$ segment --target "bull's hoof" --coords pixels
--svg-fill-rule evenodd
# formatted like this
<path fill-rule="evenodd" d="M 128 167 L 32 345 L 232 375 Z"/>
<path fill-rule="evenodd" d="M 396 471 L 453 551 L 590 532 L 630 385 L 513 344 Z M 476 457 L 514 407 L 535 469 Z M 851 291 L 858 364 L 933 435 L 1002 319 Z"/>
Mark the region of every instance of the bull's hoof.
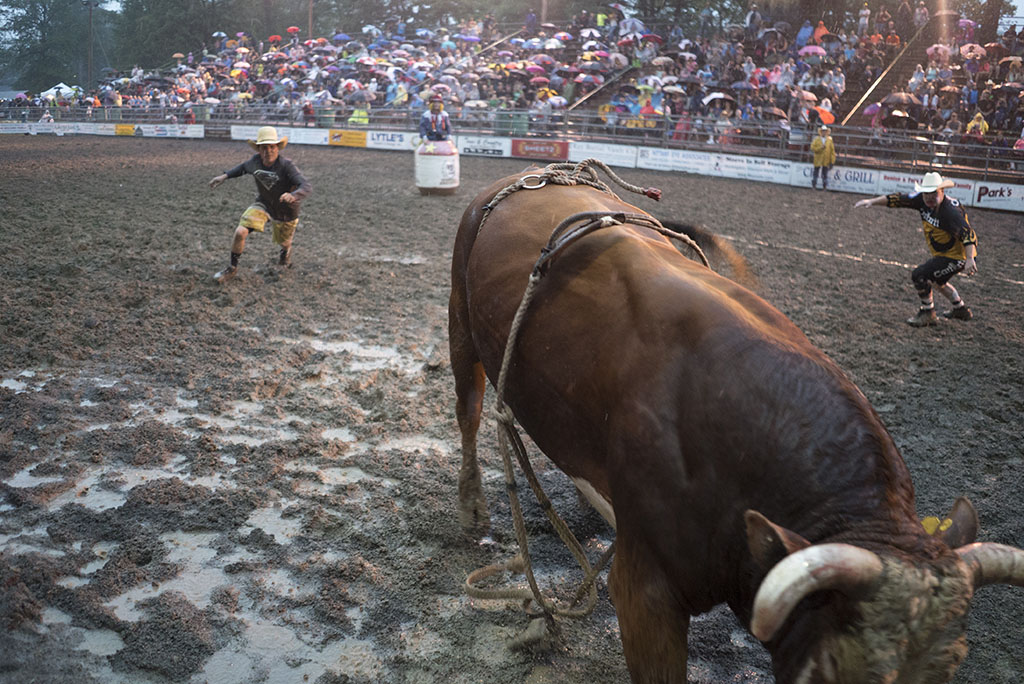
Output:
<path fill-rule="evenodd" d="M 547 618 L 540 617 L 532 620 L 526 630 L 508 642 L 507 647 L 511 650 L 521 651 L 526 650 L 549 650 L 557 645 L 557 637 L 552 633 Z"/>
<path fill-rule="evenodd" d="M 460 502 L 458 514 L 460 524 L 464 532 L 475 538 L 482 537 L 489 530 L 489 515 L 486 502 L 482 494 L 467 503 Z"/>

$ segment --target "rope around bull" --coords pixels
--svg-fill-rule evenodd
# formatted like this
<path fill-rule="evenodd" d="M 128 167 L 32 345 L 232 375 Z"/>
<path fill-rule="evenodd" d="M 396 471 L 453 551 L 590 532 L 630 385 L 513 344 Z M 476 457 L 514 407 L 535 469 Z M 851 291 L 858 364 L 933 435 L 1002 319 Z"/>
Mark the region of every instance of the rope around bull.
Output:
<path fill-rule="evenodd" d="M 568 245 L 596 230 L 626 223 L 648 227 L 668 237 L 677 239 L 688 245 L 706 267 L 711 267 L 701 248 L 688 236 L 666 229 L 651 215 L 628 212 L 583 212 L 567 217 L 556 227 L 531 272 L 525 292 L 514 317 L 504 352 L 496 390 L 496 405 L 499 445 L 503 460 L 505 483 L 509 498 L 520 553 L 509 561 L 486 566 L 468 574 L 465 584 L 467 594 L 477 598 L 522 600 L 525 609 L 532 599 L 551 625 L 555 616 L 582 617 L 591 613 L 597 602 L 596 579 L 614 555 L 614 541 L 592 567 L 582 546 L 551 504 L 534 472 L 524 445 L 515 427 L 515 417 L 504 399 L 511 356 L 522 324 L 536 288 L 549 269 L 551 259 Z M 584 578 L 567 607 L 547 599 L 540 590 L 533 572 L 526 529 L 509 451 L 510 446 L 545 514 L 584 572 Z M 601 167 L 617 185 L 659 201 L 662 192 L 655 188 L 641 188 L 623 181 L 598 159 L 588 159 L 576 164 L 551 164 L 539 173 L 526 175 L 497 193 L 484 208 L 484 214 L 478 227 L 480 231 L 494 207 L 510 194 L 525 189 L 534 190 L 548 185 L 588 185 L 618 198 L 606 184 L 601 181 L 592 167 Z M 477 582 L 505 570 L 525 573 L 530 588 L 487 589 L 476 586 Z M 575 608 L 586 593 L 587 601 L 581 608 Z"/>

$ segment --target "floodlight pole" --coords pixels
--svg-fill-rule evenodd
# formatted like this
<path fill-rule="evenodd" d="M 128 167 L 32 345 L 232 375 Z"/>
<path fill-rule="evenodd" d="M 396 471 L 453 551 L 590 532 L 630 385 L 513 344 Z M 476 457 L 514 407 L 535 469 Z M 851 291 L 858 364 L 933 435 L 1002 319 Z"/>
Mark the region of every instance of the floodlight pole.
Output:
<path fill-rule="evenodd" d="M 88 65 L 86 89 L 91 89 L 93 81 L 93 45 L 94 41 L 93 22 L 93 9 L 98 7 L 100 4 L 99 0 L 81 0 L 83 5 L 87 7 L 89 15 L 89 32 L 88 55 Z"/>

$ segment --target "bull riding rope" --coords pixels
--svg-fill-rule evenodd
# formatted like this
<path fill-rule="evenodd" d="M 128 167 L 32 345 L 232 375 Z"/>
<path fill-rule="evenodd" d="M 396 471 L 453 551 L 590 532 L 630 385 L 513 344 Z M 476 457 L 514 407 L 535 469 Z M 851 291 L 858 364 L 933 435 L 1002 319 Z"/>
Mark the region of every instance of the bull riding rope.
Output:
<path fill-rule="evenodd" d="M 624 212 L 582 212 L 567 217 L 556 227 L 531 272 L 525 292 L 514 317 L 504 352 L 496 390 L 496 404 L 499 444 L 504 466 L 504 477 L 520 553 L 509 561 L 486 566 L 468 574 L 465 583 L 466 594 L 476 598 L 522 600 L 525 609 L 532 599 L 552 626 L 555 616 L 582 617 L 591 613 L 597 604 L 596 578 L 614 555 L 614 541 L 594 566 L 590 565 L 583 547 L 550 502 L 534 472 L 524 445 L 515 427 L 515 417 L 504 400 L 511 355 L 535 289 L 548 270 L 552 258 L 569 244 L 599 229 L 627 223 L 648 227 L 667 237 L 681 240 L 695 252 L 706 267 L 711 267 L 701 248 L 689 236 L 667 229 L 648 214 Z M 527 534 L 510 455 L 510 445 L 541 507 L 584 573 L 584 579 L 567 607 L 545 598 L 536 582 L 530 558 Z M 587 185 L 617 197 L 597 176 L 592 167 L 599 166 L 622 188 L 659 200 L 662 192 L 655 188 L 642 188 L 624 182 L 599 160 L 588 159 L 576 164 L 552 164 L 539 173 L 525 175 L 496 194 L 484 208 L 484 213 L 477 230 L 482 230 L 491 210 L 505 197 L 520 190 L 534 190 L 548 185 Z M 477 582 L 505 570 L 525 573 L 530 588 L 484 588 L 476 586 Z M 586 593 L 587 598 L 583 607 L 575 608 Z"/>

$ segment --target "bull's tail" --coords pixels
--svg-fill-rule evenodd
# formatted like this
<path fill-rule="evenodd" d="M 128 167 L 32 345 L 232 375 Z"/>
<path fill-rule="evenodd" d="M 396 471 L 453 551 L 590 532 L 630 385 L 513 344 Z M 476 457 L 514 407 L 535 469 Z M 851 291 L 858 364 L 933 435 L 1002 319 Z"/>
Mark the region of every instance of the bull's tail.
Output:
<path fill-rule="evenodd" d="M 704 251 L 714 270 L 751 289 L 757 289 L 757 279 L 751 271 L 745 258 L 737 252 L 730 242 L 705 228 L 682 223 L 675 221 L 658 219 L 665 228 L 689 236 Z"/>

